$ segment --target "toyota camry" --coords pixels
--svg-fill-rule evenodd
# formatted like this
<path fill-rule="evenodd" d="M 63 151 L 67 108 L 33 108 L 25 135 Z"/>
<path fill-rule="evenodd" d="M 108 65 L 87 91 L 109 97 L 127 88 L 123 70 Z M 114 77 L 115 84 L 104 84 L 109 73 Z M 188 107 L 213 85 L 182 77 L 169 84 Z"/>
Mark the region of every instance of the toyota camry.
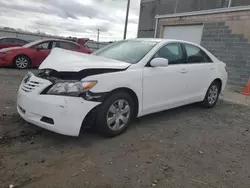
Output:
<path fill-rule="evenodd" d="M 66 135 L 74 136 L 78 136 L 81 128 L 90 125 L 94 126 L 103 136 L 115 136 L 120 134 L 126 130 L 131 122 L 134 118 L 192 103 L 200 103 L 203 107 L 210 108 L 214 107 L 222 90 L 223 90 L 227 82 L 227 77 L 226 64 L 221 61 L 201 46 L 186 41 L 155 39 L 130 39 L 116 42 L 105 47 L 90 55 L 80 53 L 57 48 L 53 49 L 51 53 L 43 62 L 40 66 L 38 73 L 28 73 L 24 78 L 20 86 L 17 96 L 17 108 L 18 112 L 22 118 L 31 123 L 54 132 Z"/>

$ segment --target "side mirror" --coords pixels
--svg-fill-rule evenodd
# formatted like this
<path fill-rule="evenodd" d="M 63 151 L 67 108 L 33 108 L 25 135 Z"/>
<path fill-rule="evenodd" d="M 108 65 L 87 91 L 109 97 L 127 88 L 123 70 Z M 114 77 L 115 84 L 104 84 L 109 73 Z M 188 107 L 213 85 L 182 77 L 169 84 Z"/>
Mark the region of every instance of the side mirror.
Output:
<path fill-rule="evenodd" d="M 150 65 L 153 67 L 167 67 L 169 63 L 168 59 L 162 58 L 155 58 L 151 60 Z"/>

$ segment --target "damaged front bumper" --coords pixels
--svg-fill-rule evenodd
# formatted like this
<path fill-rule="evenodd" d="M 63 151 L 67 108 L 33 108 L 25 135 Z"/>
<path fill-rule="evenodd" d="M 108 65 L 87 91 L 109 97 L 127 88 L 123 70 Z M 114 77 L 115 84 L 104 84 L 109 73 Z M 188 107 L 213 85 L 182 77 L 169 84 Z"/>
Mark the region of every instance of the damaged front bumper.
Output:
<path fill-rule="evenodd" d="M 41 91 L 47 87 L 52 83 L 47 80 L 37 77 L 32 74 L 28 81 L 22 82 L 22 83 L 18 91 L 17 100 L 17 110 L 21 117 L 27 121 L 38 126 L 57 133 L 70 136 L 78 136 L 83 122 L 88 113 L 101 102 L 87 101 L 80 97 L 54 96 L 56 95 L 40 95 Z"/>

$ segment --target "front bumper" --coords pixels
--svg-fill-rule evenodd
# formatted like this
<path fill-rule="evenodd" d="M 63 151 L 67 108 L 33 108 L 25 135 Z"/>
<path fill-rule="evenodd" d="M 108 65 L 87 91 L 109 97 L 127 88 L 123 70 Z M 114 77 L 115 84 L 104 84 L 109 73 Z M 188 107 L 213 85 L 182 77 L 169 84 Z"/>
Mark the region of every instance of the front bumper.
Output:
<path fill-rule="evenodd" d="M 6 58 L 1 57 L 1 54 L 0 56 L 0 66 L 2 67 L 9 66 L 12 64 L 5 59 Z"/>
<path fill-rule="evenodd" d="M 38 126 L 57 133 L 70 136 L 78 136 L 84 119 L 88 113 L 95 107 L 101 103 L 97 102 L 85 101 L 83 98 L 77 97 L 55 96 L 53 95 L 40 95 L 40 91 L 47 86 L 51 84 L 48 80 L 41 79 L 32 75 L 29 82 L 32 81 L 35 83 L 42 83 L 31 91 L 22 85 L 26 84 L 23 82 L 20 87 L 18 91 L 17 100 L 17 110 L 21 117 L 27 121 Z"/>

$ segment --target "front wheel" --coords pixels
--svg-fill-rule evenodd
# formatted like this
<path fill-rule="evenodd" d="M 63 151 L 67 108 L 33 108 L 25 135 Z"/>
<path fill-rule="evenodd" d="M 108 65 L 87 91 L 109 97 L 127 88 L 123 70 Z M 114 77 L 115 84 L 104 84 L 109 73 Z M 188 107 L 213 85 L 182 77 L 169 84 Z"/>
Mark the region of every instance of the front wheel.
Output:
<path fill-rule="evenodd" d="M 28 57 L 23 55 L 19 55 L 21 56 L 17 56 L 14 60 L 14 64 L 16 68 L 21 69 L 25 69 L 29 67 L 30 63 L 30 61 Z"/>
<path fill-rule="evenodd" d="M 218 100 L 220 92 L 220 86 L 219 82 L 216 82 L 216 81 L 212 83 L 208 89 L 205 97 L 202 103 L 201 103 L 203 107 L 210 108 L 214 107 L 216 104 Z"/>
<path fill-rule="evenodd" d="M 132 99 L 130 95 L 124 92 L 116 92 L 118 93 L 113 93 L 109 98 L 105 100 L 98 110 L 97 115 L 96 127 L 100 134 L 104 136 L 113 137 L 118 135 L 124 132 L 128 127 L 133 116 L 135 112 L 134 104 Z"/>

